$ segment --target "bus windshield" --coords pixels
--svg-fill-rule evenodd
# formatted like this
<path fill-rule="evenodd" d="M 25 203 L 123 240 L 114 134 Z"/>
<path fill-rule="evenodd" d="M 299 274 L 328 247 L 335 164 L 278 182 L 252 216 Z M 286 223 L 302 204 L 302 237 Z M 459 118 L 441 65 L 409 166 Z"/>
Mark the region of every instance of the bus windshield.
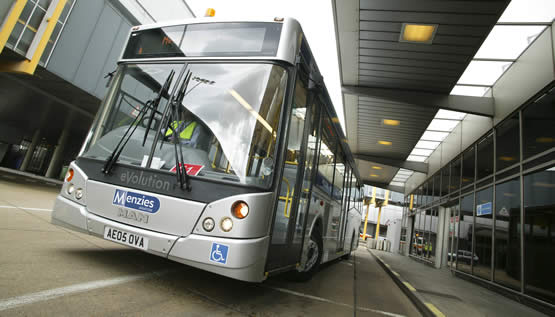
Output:
<path fill-rule="evenodd" d="M 148 161 L 152 162 L 147 168 L 176 172 L 176 156 L 181 157 L 188 175 L 252 185 L 266 188 L 270 186 L 274 169 L 275 145 L 287 80 L 287 72 L 280 66 L 268 64 L 218 64 L 196 63 L 153 64 L 124 64 L 120 65 L 103 105 L 103 109 L 93 127 L 91 137 L 84 150 L 83 156 L 94 159 L 107 160 L 127 131 L 133 131 L 116 163 L 146 167 Z M 165 92 L 161 88 L 170 77 L 170 73 L 176 73 Z M 182 90 L 181 98 L 175 98 Z M 157 97 L 159 102 L 152 106 Z"/>

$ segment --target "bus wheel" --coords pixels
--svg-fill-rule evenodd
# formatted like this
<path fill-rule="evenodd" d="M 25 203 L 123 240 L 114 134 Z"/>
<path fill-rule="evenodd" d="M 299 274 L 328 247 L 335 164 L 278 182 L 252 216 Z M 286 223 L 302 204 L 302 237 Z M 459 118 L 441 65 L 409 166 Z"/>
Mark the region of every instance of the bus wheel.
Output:
<path fill-rule="evenodd" d="M 310 240 L 308 244 L 308 248 L 307 261 L 304 267 L 303 271 L 293 271 L 293 280 L 301 282 L 305 282 L 311 279 L 318 269 L 320 263 L 322 258 L 323 250 L 323 244 L 322 239 L 320 233 L 315 229 L 310 236 Z"/>

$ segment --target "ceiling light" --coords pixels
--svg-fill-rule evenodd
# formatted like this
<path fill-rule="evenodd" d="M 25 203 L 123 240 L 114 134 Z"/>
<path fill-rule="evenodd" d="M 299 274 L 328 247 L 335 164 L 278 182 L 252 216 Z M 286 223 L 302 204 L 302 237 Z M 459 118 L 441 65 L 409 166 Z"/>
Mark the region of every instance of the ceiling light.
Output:
<path fill-rule="evenodd" d="M 400 121 L 399 120 L 387 119 L 383 119 L 383 124 L 386 125 L 392 126 L 396 126 L 400 125 Z"/>
<path fill-rule="evenodd" d="M 413 155 L 426 156 L 430 156 L 432 154 L 433 150 L 427 149 L 413 149 L 413 151 L 409 154 Z"/>
<path fill-rule="evenodd" d="M 399 41 L 402 42 L 420 43 L 425 44 L 431 44 L 434 36 L 437 30 L 437 24 L 419 24 L 403 23 L 402 27 L 401 34 Z"/>
<path fill-rule="evenodd" d="M 389 146 L 392 145 L 392 142 L 389 141 L 380 140 L 379 139 L 378 144 Z"/>
<path fill-rule="evenodd" d="M 439 146 L 440 142 L 428 141 L 423 141 L 421 140 L 416 144 L 415 148 L 429 149 L 434 150 Z"/>
<path fill-rule="evenodd" d="M 383 168 L 379 166 L 372 166 L 372 169 L 379 170 L 381 170 Z"/>
<path fill-rule="evenodd" d="M 414 155 L 410 155 L 407 157 L 407 161 L 424 162 L 427 158 L 428 157 Z"/>

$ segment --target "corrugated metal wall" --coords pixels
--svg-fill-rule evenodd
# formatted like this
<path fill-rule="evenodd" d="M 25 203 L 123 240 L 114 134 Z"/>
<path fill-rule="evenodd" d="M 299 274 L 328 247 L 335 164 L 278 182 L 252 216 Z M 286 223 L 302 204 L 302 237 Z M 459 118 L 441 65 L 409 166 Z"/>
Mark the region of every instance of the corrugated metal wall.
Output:
<path fill-rule="evenodd" d="M 123 46 L 132 24 L 123 16 L 107 1 L 92 1 L 78 0 L 76 3 L 47 66 L 47 70 L 59 76 L 80 88 L 99 98 L 103 98 L 106 90 L 104 76 L 115 69 L 117 60 L 121 53 Z"/>

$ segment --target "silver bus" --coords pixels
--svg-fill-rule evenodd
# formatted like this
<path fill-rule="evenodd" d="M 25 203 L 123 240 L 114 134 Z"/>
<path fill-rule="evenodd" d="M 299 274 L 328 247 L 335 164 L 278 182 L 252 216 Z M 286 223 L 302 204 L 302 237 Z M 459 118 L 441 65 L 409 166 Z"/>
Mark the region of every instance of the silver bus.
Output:
<path fill-rule="evenodd" d="M 330 98 L 299 23 L 293 19 L 283 18 L 255 21 L 218 20 L 213 17 L 132 27 L 116 70 L 109 81 L 109 88 L 78 157 L 71 164 L 52 214 L 52 223 L 112 241 L 214 273 L 245 281 L 261 282 L 270 275 L 287 271 L 301 280 L 309 279 L 322 263 L 348 256 L 358 244 L 362 205 L 360 177 Z"/>

